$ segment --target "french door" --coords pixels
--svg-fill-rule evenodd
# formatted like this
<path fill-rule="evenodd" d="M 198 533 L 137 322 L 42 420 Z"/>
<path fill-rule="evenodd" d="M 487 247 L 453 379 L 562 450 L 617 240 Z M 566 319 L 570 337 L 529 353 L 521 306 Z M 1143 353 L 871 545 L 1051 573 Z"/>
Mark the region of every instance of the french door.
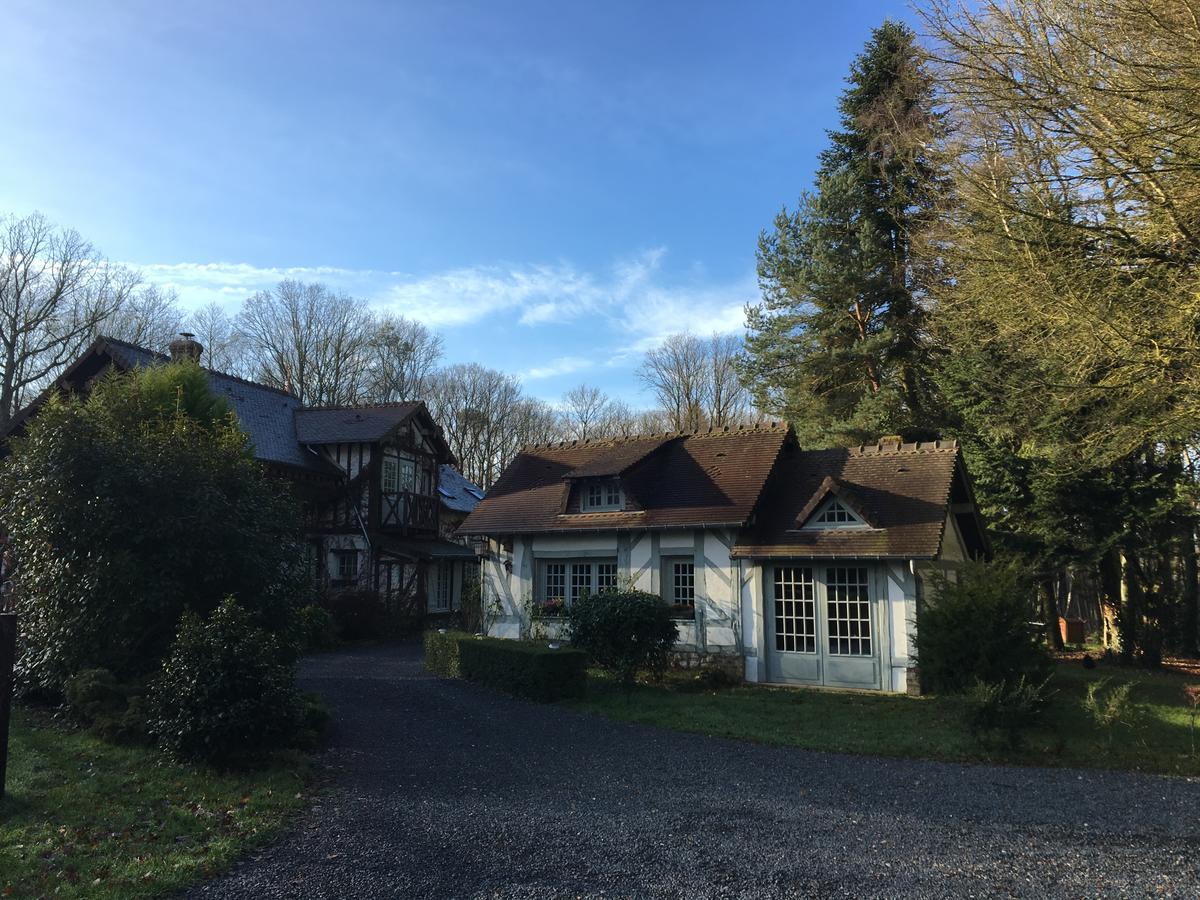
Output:
<path fill-rule="evenodd" d="M 767 668 L 769 681 L 804 683 L 865 688 L 879 687 L 879 645 L 876 606 L 872 598 L 871 570 L 866 566 L 777 565 L 766 570 Z"/>

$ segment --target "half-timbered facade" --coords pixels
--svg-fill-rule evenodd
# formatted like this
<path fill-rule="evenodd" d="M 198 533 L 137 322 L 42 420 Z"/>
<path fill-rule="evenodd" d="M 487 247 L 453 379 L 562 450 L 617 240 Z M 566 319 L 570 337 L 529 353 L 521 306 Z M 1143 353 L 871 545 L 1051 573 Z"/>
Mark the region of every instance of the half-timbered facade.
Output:
<path fill-rule="evenodd" d="M 583 595 L 628 585 L 663 597 L 676 616 L 681 662 L 723 665 L 747 680 L 901 692 L 913 686 L 915 618 L 931 573 L 989 553 L 959 449 L 954 442 L 903 443 L 894 439 L 852 448 L 802 450 L 789 426 L 768 426 L 535 446 L 519 454 L 459 530 L 488 538 L 481 566 L 487 632 L 499 637 L 560 636 L 563 610 Z"/>
<path fill-rule="evenodd" d="M 412 402 L 332 408 L 304 407 L 291 393 L 208 369 L 213 392 L 227 400 L 267 471 L 291 483 L 304 508 L 304 529 L 313 575 L 327 590 L 378 590 L 393 611 L 417 614 L 450 612 L 458 608 L 465 579 L 474 575 L 474 553 L 452 534 L 483 494 L 454 469 L 455 459 L 424 403 Z M 52 390 L 86 392 L 95 379 L 112 367 L 121 371 L 163 364 L 172 357 L 114 339 L 100 338 L 37 400 L 14 417 L 5 436 L 20 432 Z M 202 361 L 203 348 L 188 335 L 172 344 L 171 353 Z"/>

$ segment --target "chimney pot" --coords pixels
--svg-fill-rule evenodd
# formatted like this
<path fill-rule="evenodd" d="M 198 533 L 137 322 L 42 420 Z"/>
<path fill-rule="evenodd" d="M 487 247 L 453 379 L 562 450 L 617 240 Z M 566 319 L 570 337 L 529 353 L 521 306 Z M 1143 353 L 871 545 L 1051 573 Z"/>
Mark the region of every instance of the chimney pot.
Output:
<path fill-rule="evenodd" d="M 199 364 L 204 348 L 194 337 L 194 333 L 181 332 L 178 339 L 171 342 L 168 348 L 172 361 L 179 361 L 187 358 Z"/>

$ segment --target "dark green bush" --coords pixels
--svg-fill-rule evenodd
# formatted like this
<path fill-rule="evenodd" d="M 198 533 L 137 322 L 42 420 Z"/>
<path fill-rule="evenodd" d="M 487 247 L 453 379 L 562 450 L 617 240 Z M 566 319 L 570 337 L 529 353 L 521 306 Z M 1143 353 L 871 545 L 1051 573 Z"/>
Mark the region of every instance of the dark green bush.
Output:
<path fill-rule="evenodd" d="M 65 695 L 72 714 L 103 739 L 120 743 L 146 743 L 149 739 L 146 705 L 143 688 L 136 684 L 121 684 L 107 669 L 87 669 L 66 680 Z"/>
<path fill-rule="evenodd" d="M 601 593 L 582 597 L 572 604 L 569 611 L 569 627 L 572 644 L 586 653 L 597 666 L 615 673 L 625 691 L 631 691 L 637 671 L 648 670 L 659 676 L 665 670 L 678 635 L 671 608 L 655 595 L 633 590 Z"/>
<path fill-rule="evenodd" d="M 278 637 L 255 625 L 250 615 L 229 598 L 204 621 L 190 611 L 183 615 L 177 637 L 160 675 L 152 682 L 150 694 L 150 727 L 160 746 L 177 758 L 208 763 L 225 768 L 254 764 L 275 751 L 292 745 L 297 737 L 299 706 L 294 686 L 294 662 L 290 651 Z"/>
<path fill-rule="evenodd" d="M 43 406 L 0 465 L 0 518 L 11 536 L 11 550 L 19 561 L 19 610 L 23 636 L 17 671 L 21 691 L 63 695 L 66 679 L 86 669 L 107 668 L 120 683 L 146 679 L 160 669 L 185 609 L 207 616 L 225 596 L 234 595 L 260 626 L 280 634 L 290 632 L 295 609 L 311 581 L 303 570 L 296 502 L 282 482 L 266 476 L 236 422 L 222 415 L 223 403 L 209 390 L 207 375 L 191 362 L 101 378 L 88 397 L 54 398 Z"/>
<path fill-rule="evenodd" d="M 973 563 L 959 571 L 957 584 L 940 575 L 933 578 L 933 595 L 918 613 L 916 635 L 917 660 L 923 691 L 954 693 L 967 691 L 978 680 L 992 685 L 1004 682 L 1012 684 L 1023 676 L 1034 681 L 1042 681 L 1049 672 L 1050 662 L 1037 633 L 1030 625 L 1032 588 L 1013 566 Z"/>
<path fill-rule="evenodd" d="M 1025 732 L 1036 725 L 1046 709 L 1052 692 L 1049 688 L 1049 679 L 1034 682 L 1021 675 L 1016 681 L 989 683 L 977 680 L 967 692 L 966 702 L 968 728 L 981 742 L 986 743 L 994 735 L 1000 735 L 1009 750 L 1020 749 Z"/>
<path fill-rule="evenodd" d="M 462 678 L 459 663 L 459 652 L 458 645 L 461 640 L 472 640 L 473 636 L 461 631 L 447 631 L 443 633 L 436 630 L 431 630 L 424 633 L 424 667 L 432 673 L 444 678 Z"/>
<path fill-rule="evenodd" d="M 330 595 L 325 604 L 331 613 L 341 639 L 350 641 L 372 639 L 377 639 L 384 635 L 388 627 L 388 612 L 378 592 L 366 589 L 340 590 Z"/>
<path fill-rule="evenodd" d="M 297 625 L 302 651 L 307 652 L 319 652 L 334 649 L 338 644 L 338 630 L 333 616 L 328 610 L 316 604 L 310 604 L 298 610 Z"/>
<path fill-rule="evenodd" d="M 551 649 L 546 643 L 460 636 L 457 642 L 461 675 L 465 679 L 531 699 L 546 701 L 582 696 L 586 687 L 587 656 L 582 652 L 567 648 Z"/>

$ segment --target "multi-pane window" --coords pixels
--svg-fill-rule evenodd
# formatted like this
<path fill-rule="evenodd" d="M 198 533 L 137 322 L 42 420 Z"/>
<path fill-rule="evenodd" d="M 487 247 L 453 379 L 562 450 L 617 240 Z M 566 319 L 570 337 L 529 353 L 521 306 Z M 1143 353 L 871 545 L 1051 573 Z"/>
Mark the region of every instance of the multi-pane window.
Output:
<path fill-rule="evenodd" d="M 589 482 L 581 493 L 581 509 L 587 511 L 610 510 L 618 510 L 624 507 L 624 499 L 619 481 L 613 480 Z"/>
<path fill-rule="evenodd" d="M 864 567 L 831 567 L 826 570 L 826 606 L 829 652 L 838 655 L 867 656 L 872 654 L 871 631 L 871 617 L 868 584 L 868 570 Z"/>
<path fill-rule="evenodd" d="M 386 493 L 396 493 L 399 489 L 399 462 L 396 458 L 385 457 L 382 462 L 382 490 Z"/>
<path fill-rule="evenodd" d="M 453 563 L 442 561 L 436 566 L 436 582 L 431 598 L 431 610 L 445 611 L 450 609 L 451 592 L 453 577 Z"/>
<path fill-rule="evenodd" d="M 602 562 L 597 564 L 596 581 L 596 588 L 597 592 L 612 591 L 616 590 L 618 585 L 618 571 L 616 562 Z"/>
<path fill-rule="evenodd" d="M 573 602 L 584 596 L 615 589 L 617 585 L 617 565 L 614 559 L 584 559 L 582 560 L 548 561 L 540 562 L 540 595 L 537 600 L 543 604 L 558 600 Z"/>
<path fill-rule="evenodd" d="M 776 567 L 774 571 L 774 605 L 776 649 L 780 651 L 811 653 L 816 652 L 816 612 L 815 587 L 812 568 Z"/>
<path fill-rule="evenodd" d="M 567 574 L 567 564 L 560 562 L 549 562 L 544 564 L 543 583 L 543 593 L 542 602 L 548 602 L 556 600 L 562 601 L 566 599 Z"/>
<path fill-rule="evenodd" d="M 398 460 L 399 470 L 399 489 L 408 492 L 413 492 L 416 488 L 416 466 L 413 460 L 402 458 Z"/>
<path fill-rule="evenodd" d="M 828 525 L 851 524 L 858 524 L 859 520 L 838 500 L 834 498 L 813 521 L 817 524 Z"/>
<path fill-rule="evenodd" d="M 671 602 L 676 605 L 685 606 L 695 606 L 695 568 L 693 560 L 671 560 L 668 565 L 670 596 Z"/>
<path fill-rule="evenodd" d="M 355 581 L 358 577 L 358 550 L 338 550 L 334 551 L 335 561 L 334 573 L 337 580 L 342 581 Z"/>
<path fill-rule="evenodd" d="M 572 563 L 570 567 L 570 602 L 574 602 L 594 591 L 593 573 L 593 564 L 589 562 L 582 563 Z"/>

